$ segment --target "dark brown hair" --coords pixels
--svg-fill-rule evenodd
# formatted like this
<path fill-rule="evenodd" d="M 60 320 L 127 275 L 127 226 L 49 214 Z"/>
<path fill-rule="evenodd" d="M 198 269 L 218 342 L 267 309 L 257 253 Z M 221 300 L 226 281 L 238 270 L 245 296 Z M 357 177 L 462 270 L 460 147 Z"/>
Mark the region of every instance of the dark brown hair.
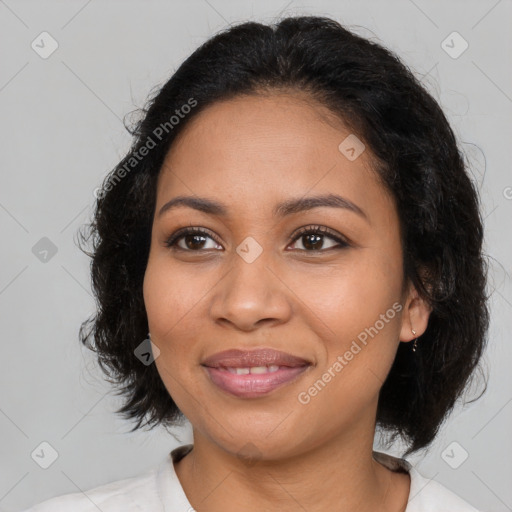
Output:
<path fill-rule="evenodd" d="M 450 126 L 440 107 L 397 56 L 379 44 L 359 36 L 329 18 L 308 16 L 285 18 L 272 26 L 251 22 L 235 25 L 211 38 L 190 55 L 168 81 L 151 96 L 130 130 L 134 141 L 128 153 L 106 177 L 98 195 L 93 219 L 82 235 L 82 242 L 92 238 L 91 265 L 92 283 L 99 311 L 81 325 L 80 340 L 97 354 L 100 367 L 126 400 L 117 412 L 137 421 L 132 431 L 144 425 L 172 427 L 184 418 L 166 389 L 154 364 L 145 367 L 133 352 L 147 336 L 148 324 L 141 290 L 149 252 L 156 195 L 156 182 L 164 159 L 178 133 L 202 110 L 215 102 L 239 95 L 285 88 L 304 91 L 329 108 L 368 146 L 377 163 L 374 170 L 396 201 L 402 236 L 405 280 L 412 283 L 433 308 L 426 331 L 418 341 L 417 352 L 411 352 L 411 343 L 400 343 L 393 366 L 380 392 L 377 415 L 377 426 L 392 434 L 390 442 L 399 436 L 408 443 L 408 454 L 428 446 L 474 373 L 485 347 L 489 318 L 485 289 L 487 269 L 482 252 L 483 225 L 479 210 L 479 199 Z"/>

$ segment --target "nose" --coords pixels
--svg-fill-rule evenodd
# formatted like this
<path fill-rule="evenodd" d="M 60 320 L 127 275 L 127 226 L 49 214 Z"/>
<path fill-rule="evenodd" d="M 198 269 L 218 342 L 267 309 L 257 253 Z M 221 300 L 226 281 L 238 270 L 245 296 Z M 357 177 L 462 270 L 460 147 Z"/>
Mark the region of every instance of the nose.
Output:
<path fill-rule="evenodd" d="M 292 293 L 283 281 L 277 265 L 272 265 L 271 258 L 264 252 L 254 261 L 248 262 L 236 253 L 233 254 L 230 269 L 227 274 L 214 289 L 214 293 L 211 298 L 210 315 L 216 323 L 229 325 L 241 331 L 250 331 L 260 328 L 263 324 L 274 325 L 284 323 L 289 320 L 292 312 Z"/>

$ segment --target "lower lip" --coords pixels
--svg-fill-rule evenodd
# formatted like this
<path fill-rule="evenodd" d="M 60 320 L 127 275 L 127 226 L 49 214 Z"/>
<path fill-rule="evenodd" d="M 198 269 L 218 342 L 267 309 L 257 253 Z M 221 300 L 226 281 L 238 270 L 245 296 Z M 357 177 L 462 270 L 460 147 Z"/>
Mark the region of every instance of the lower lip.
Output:
<path fill-rule="evenodd" d="M 269 372 L 262 374 L 234 374 L 222 369 L 210 367 L 204 367 L 208 373 L 213 383 L 223 390 L 233 395 L 243 398 L 253 398 L 262 396 L 267 394 L 279 387 L 293 380 L 299 375 L 303 373 L 311 365 L 307 365 L 299 367 L 284 367 L 274 372 Z"/>

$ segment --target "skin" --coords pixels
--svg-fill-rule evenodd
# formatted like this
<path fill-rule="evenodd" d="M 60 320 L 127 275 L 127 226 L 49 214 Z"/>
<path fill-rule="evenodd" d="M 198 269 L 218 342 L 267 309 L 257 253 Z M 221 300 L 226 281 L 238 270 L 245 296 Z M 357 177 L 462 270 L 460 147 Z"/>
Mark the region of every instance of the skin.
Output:
<path fill-rule="evenodd" d="M 351 132 L 325 108 L 297 92 L 244 96 L 213 104 L 194 117 L 177 138 L 165 160 L 157 186 L 157 198 L 150 253 L 144 283 L 144 297 L 152 340 L 162 351 L 154 363 L 170 395 L 193 426 L 194 449 L 174 467 L 191 505 L 199 512 L 252 510 L 309 511 L 405 511 L 410 488 L 410 475 L 390 471 L 372 458 L 378 395 L 394 359 L 399 343 L 412 341 L 426 330 L 430 310 L 410 285 L 404 293 L 399 222 L 394 202 L 371 171 L 369 147 L 354 162 L 347 159 L 337 147 Z M 251 399 L 234 397 L 215 387 L 200 364 L 203 359 L 225 349 L 272 347 L 304 358 L 314 363 L 302 376 L 265 396 Z M 298 402 L 298 393 L 306 391 L 348 350 L 358 334 L 373 325 L 396 302 L 403 307 L 323 389 L 306 404 Z M 280 218 L 272 216 L 272 208 L 282 200 L 334 192 L 350 200 L 364 211 L 368 220 L 347 209 L 321 207 Z M 225 204 L 229 214 L 223 218 L 183 206 L 158 215 L 161 206 L 178 195 L 209 197 Z M 318 250 L 307 248 L 307 237 L 291 238 L 299 227 L 323 225 L 351 243 L 344 248 L 326 234 Z M 165 242 L 176 230 L 188 226 L 204 227 L 218 239 L 207 237 L 202 245 L 189 236 L 178 241 L 182 251 L 166 247 Z M 248 235 L 255 239 L 264 251 L 250 264 L 235 251 Z M 248 450 L 248 442 L 253 459 L 238 456 Z"/>

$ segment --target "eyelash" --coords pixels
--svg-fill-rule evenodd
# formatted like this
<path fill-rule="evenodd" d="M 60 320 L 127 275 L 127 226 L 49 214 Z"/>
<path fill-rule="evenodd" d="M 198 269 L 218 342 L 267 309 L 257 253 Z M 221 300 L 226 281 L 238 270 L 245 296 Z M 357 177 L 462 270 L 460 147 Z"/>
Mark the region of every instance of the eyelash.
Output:
<path fill-rule="evenodd" d="M 339 244 L 339 247 L 331 247 L 327 249 L 314 250 L 298 249 L 299 251 L 311 253 L 321 253 L 332 250 L 339 249 L 343 249 L 350 246 L 350 245 L 345 239 L 331 231 L 330 229 L 324 226 L 307 226 L 302 228 L 301 228 L 292 236 L 289 244 L 295 242 L 305 235 L 312 234 L 317 234 L 329 237 L 330 238 Z M 204 252 L 202 249 L 196 250 L 184 249 L 176 245 L 178 241 L 187 236 L 192 235 L 203 235 L 212 239 L 218 244 L 221 245 L 219 241 L 208 231 L 201 228 L 189 227 L 178 230 L 165 241 L 165 246 L 173 250 L 187 252 Z"/>

